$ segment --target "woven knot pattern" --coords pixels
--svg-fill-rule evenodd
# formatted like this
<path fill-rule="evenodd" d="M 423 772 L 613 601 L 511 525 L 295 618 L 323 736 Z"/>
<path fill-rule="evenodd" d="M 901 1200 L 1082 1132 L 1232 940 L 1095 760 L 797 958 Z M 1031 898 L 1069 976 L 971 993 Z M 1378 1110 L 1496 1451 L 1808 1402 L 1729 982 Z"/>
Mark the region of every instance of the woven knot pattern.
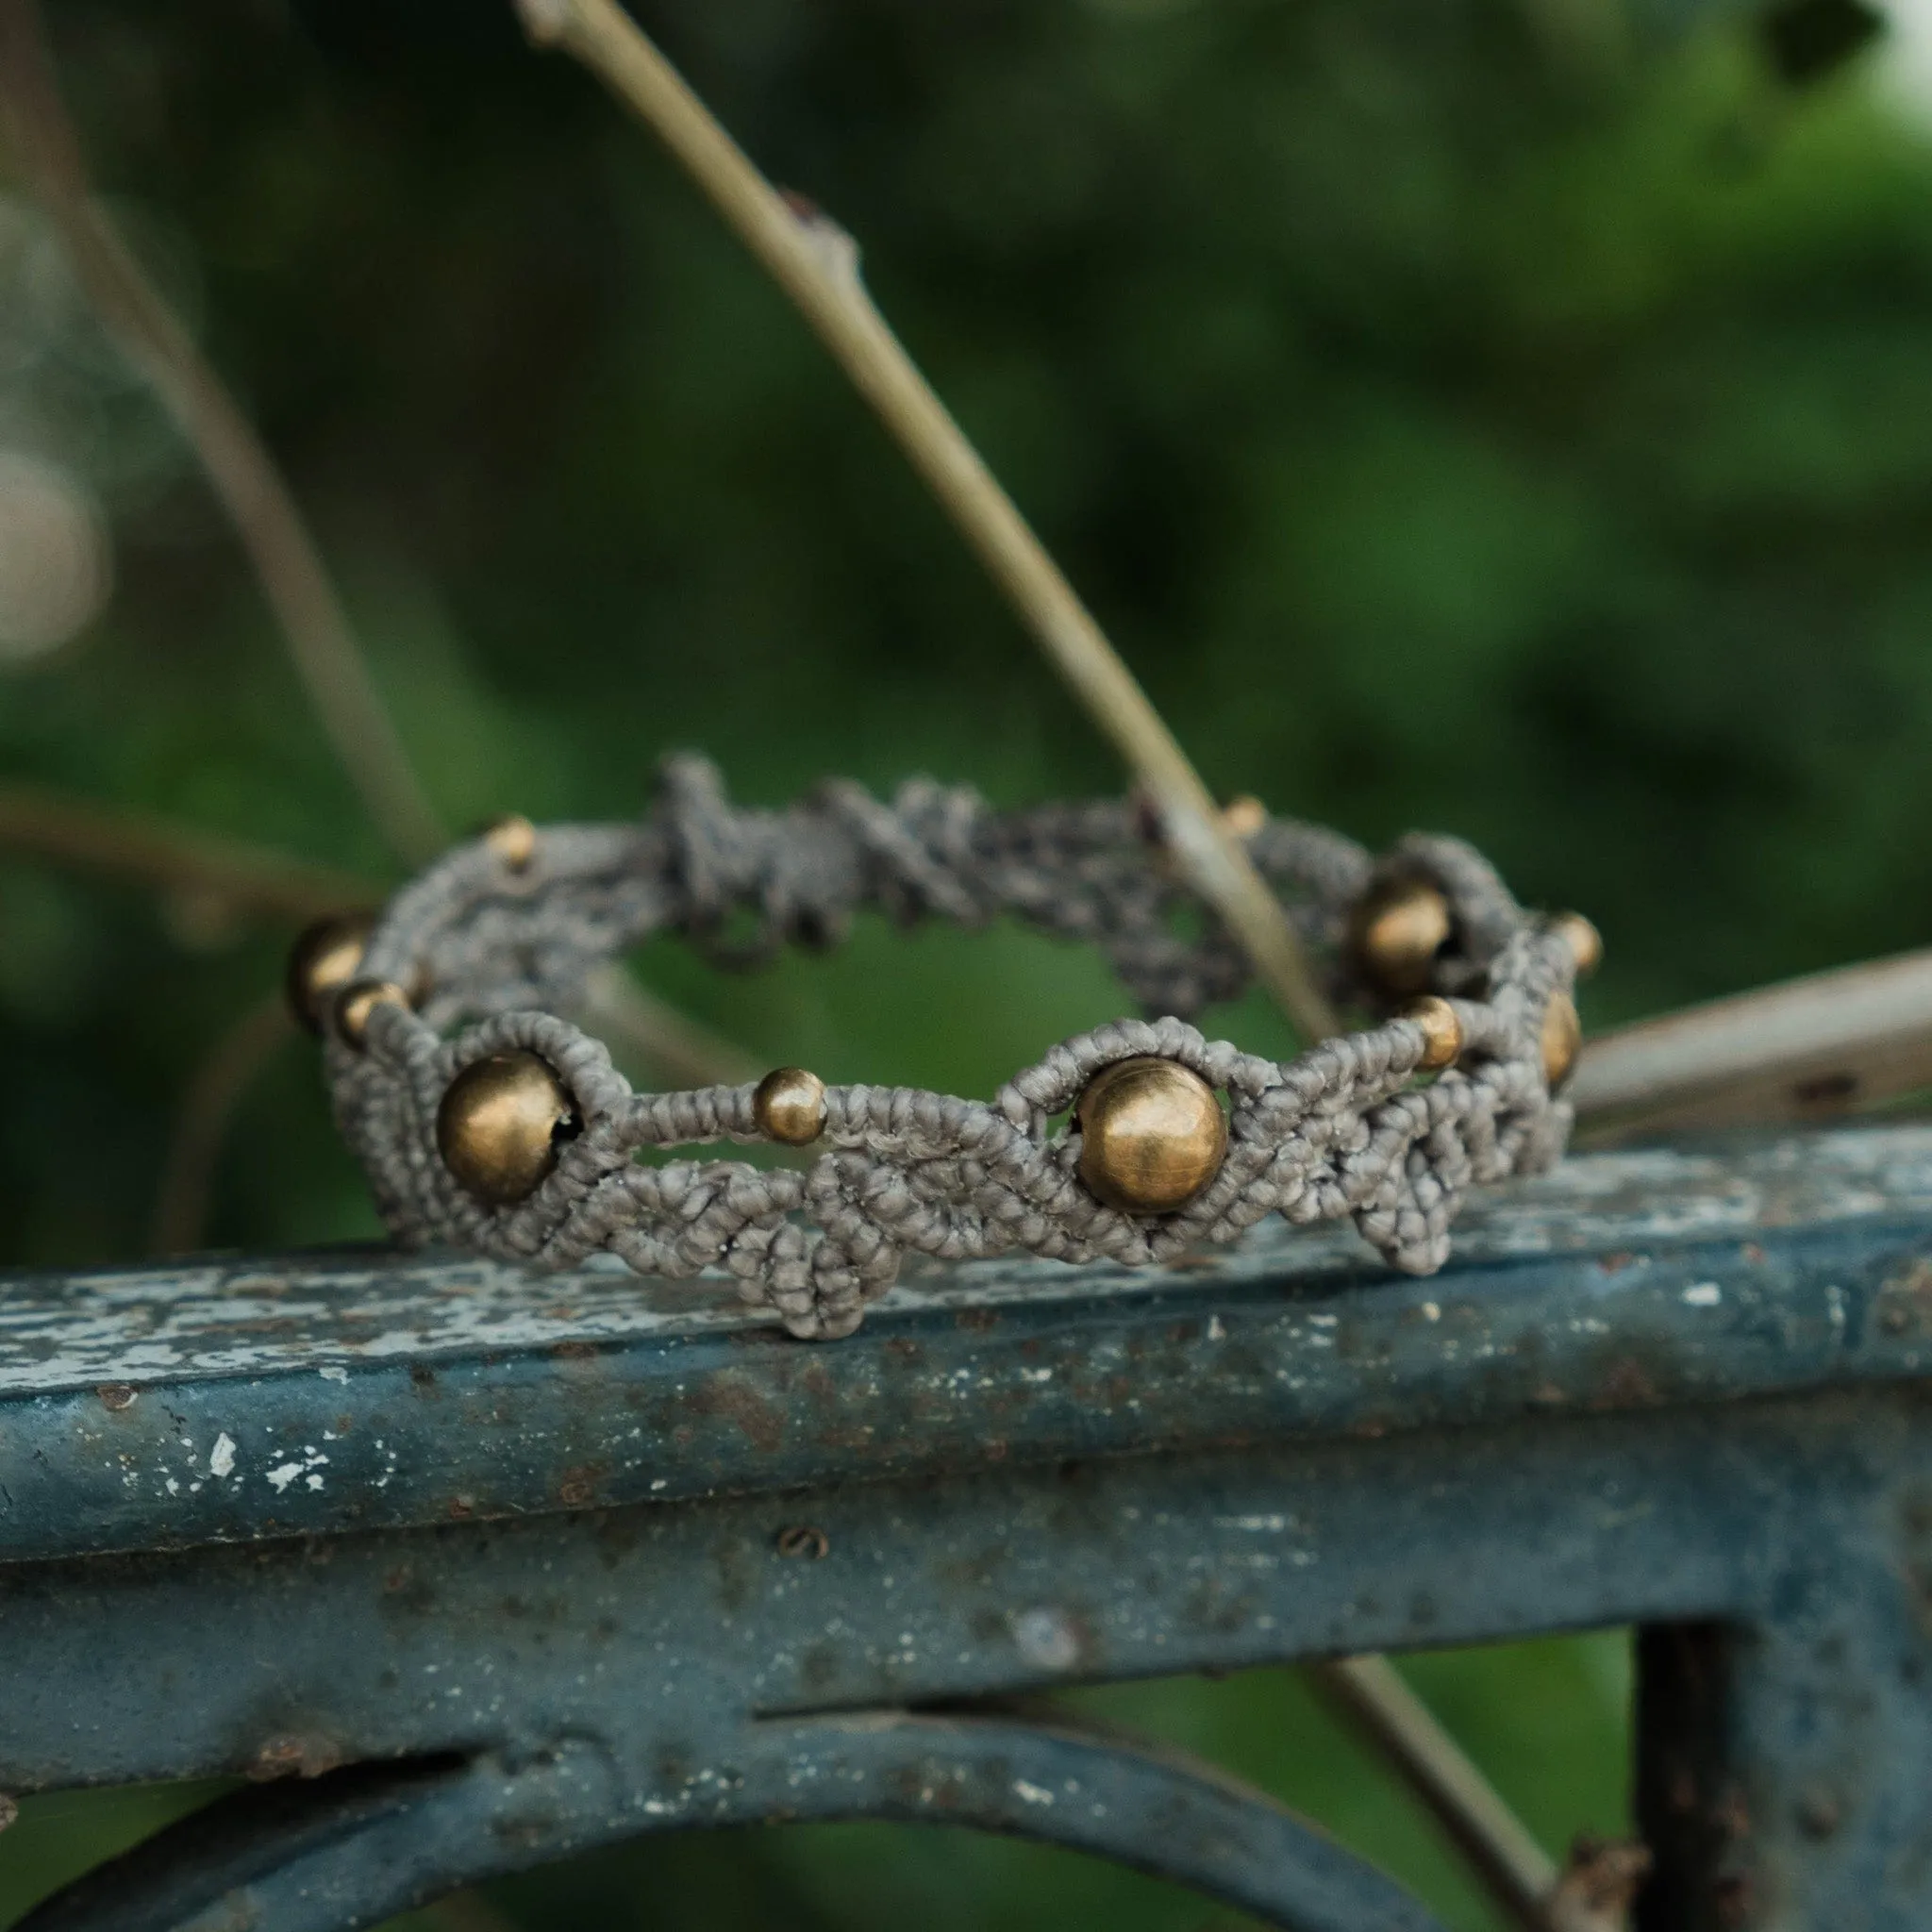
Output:
<path fill-rule="evenodd" d="M 1130 803 L 994 812 L 974 792 L 914 781 L 887 805 L 842 782 L 783 812 L 733 809 L 711 766 L 683 758 L 667 765 L 653 810 L 639 825 L 548 827 L 521 871 L 478 841 L 451 853 L 392 902 L 368 949 L 366 972 L 425 991 L 417 1008 L 378 1007 L 361 1052 L 332 1041 L 326 1058 L 337 1115 L 393 1233 L 408 1242 L 443 1241 L 550 1269 L 610 1252 L 640 1273 L 681 1278 L 716 1269 L 802 1338 L 849 1334 L 909 1254 L 965 1260 L 1019 1250 L 1069 1261 L 1162 1262 L 1204 1242 L 1226 1242 L 1273 1212 L 1299 1224 L 1346 1216 L 1393 1266 L 1425 1274 L 1447 1259 L 1451 1219 L 1465 1190 L 1551 1164 L 1568 1138 L 1570 1108 L 1547 1091 L 1539 1041 L 1548 1002 L 1568 993 L 1575 968 L 1569 947 L 1524 914 L 1482 858 L 1458 841 L 1414 836 L 1378 862 L 1336 834 L 1285 821 L 1263 824 L 1250 849 L 1305 936 L 1328 953 L 1336 991 L 1360 1001 L 1339 945 L 1350 908 L 1388 875 L 1426 876 L 1449 900 L 1455 930 L 1436 973 L 1461 1023 L 1464 1050 L 1455 1068 L 1419 1083 L 1426 1036 L 1416 1021 L 1391 1017 L 1279 1064 L 1207 1038 L 1181 1016 L 1241 989 L 1246 966 L 1213 922 L 1191 942 L 1171 929 L 1181 892 Z M 1001 914 L 1103 946 L 1124 981 L 1159 1017 L 1121 1020 L 1060 1043 L 985 1102 L 906 1088 L 831 1086 L 816 1156 L 802 1172 L 724 1158 L 645 1163 L 661 1150 L 762 1140 L 749 1085 L 641 1094 L 615 1070 L 604 1046 L 556 1013 L 597 962 L 656 931 L 675 929 L 731 963 L 753 963 L 782 943 L 834 944 L 859 908 L 974 925 Z M 1078 1125 L 1054 1130 L 1099 1071 L 1150 1054 L 1184 1064 L 1228 1097 L 1228 1151 L 1214 1179 L 1178 1213 L 1135 1216 L 1104 1205 L 1080 1181 Z M 519 1048 L 541 1055 L 571 1092 L 581 1125 L 536 1192 L 510 1208 L 487 1207 L 459 1186 L 437 1153 L 437 1113 L 452 1078 L 477 1059 Z"/>

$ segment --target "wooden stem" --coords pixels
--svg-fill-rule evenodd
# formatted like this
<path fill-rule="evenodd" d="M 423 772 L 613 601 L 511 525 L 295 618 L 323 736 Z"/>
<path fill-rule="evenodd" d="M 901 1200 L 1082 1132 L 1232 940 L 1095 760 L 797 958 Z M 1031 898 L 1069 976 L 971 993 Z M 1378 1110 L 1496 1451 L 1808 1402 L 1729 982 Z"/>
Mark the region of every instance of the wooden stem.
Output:
<path fill-rule="evenodd" d="M 1309 1041 L 1338 1031 L 1337 1021 L 1276 899 L 1255 869 L 1178 743 L 1072 587 L 884 321 L 858 280 L 856 249 L 833 225 L 800 213 L 773 188 L 636 24 L 611 0 L 517 0 L 527 32 L 538 44 L 561 46 L 585 63 L 657 133 L 799 309 L 905 453 L 1033 633 L 1054 667 L 1135 774 L 1159 813 L 1166 836 L 1191 888 L 1217 911 L 1294 1024 Z"/>
<path fill-rule="evenodd" d="M 57 231 L 97 313 L 173 416 L 226 511 L 280 627 L 295 670 L 339 759 L 374 819 L 398 855 L 413 862 L 430 857 L 447 841 L 371 677 L 317 546 L 272 455 L 187 330 L 92 196 L 81 152 L 62 102 L 35 0 L 0 0 L 0 113 L 20 164 Z"/>

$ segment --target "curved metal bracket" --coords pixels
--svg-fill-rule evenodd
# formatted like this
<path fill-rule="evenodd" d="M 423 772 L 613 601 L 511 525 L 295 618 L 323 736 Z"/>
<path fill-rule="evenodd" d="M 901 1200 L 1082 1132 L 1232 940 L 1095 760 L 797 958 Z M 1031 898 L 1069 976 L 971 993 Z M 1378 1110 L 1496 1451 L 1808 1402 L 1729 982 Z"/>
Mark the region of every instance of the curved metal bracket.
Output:
<path fill-rule="evenodd" d="M 1289 1932 L 1441 1932 L 1440 1923 L 1398 1886 L 1258 1791 L 1175 1754 L 1065 1728 L 983 1718 L 885 1713 L 767 1722 L 741 1734 L 718 1765 L 670 1789 L 630 1774 L 600 1740 L 573 1740 L 512 1767 L 494 1757 L 348 1769 L 307 1783 L 257 1788 L 218 1802 L 72 1885 L 28 1916 L 18 1932 L 207 1932 L 214 1925 L 272 1924 L 279 1932 L 344 1932 L 427 1904 L 464 1886 L 646 1831 L 787 1820 L 874 1819 L 971 1826 L 1079 1849 L 1191 1887 Z"/>

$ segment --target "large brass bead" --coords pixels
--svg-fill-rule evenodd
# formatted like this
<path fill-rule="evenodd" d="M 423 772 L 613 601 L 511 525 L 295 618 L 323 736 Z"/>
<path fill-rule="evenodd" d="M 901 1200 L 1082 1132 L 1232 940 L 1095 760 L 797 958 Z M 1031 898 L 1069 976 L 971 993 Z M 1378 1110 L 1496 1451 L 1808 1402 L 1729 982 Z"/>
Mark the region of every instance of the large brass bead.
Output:
<path fill-rule="evenodd" d="M 1452 935 L 1453 920 L 1446 895 L 1424 879 L 1393 879 L 1375 889 L 1357 906 L 1350 923 L 1350 948 L 1360 974 L 1384 995 L 1394 1000 L 1426 991 L 1437 955 Z"/>
<path fill-rule="evenodd" d="M 1418 1071 L 1437 1071 L 1453 1064 L 1463 1049 L 1463 1028 L 1455 1008 L 1447 999 L 1426 994 L 1405 1008 L 1402 1017 L 1415 1024 L 1424 1034 L 1424 1052 L 1417 1064 Z"/>
<path fill-rule="evenodd" d="M 1560 991 L 1552 994 L 1544 1011 L 1540 1039 L 1541 1059 L 1547 1085 L 1553 1093 L 1562 1084 L 1574 1068 L 1581 1044 L 1580 1022 L 1574 1003 L 1568 994 Z"/>
<path fill-rule="evenodd" d="M 466 1191 L 491 1207 L 510 1206 L 529 1196 L 556 1167 L 559 1141 L 567 1139 L 578 1121 L 573 1097 L 547 1061 L 533 1053 L 522 1050 L 494 1055 L 472 1063 L 451 1081 L 437 1113 L 437 1144 L 445 1166 Z"/>
<path fill-rule="evenodd" d="M 304 929 L 292 945 L 285 972 L 284 991 L 290 1010 L 299 1024 L 318 1037 L 323 1031 L 332 1000 L 358 973 L 375 920 L 368 913 L 349 913 L 316 921 Z"/>
<path fill-rule="evenodd" d="M 753 1097 L 753 1116 L 760 1131 L 775 1141 L 788 1145 L 806 1145 L 820 1138 L 825 1120 L 825 1085 L 818 1076 L 801 1068 L 782 1067 L 768 1074 L 759 1083 Z"/>
<path fill-rule="evenodd" d="M 1081 1094 L 1074 1112 L 1083 1139 L 1077 1171 L 1085 1186 L 1105 1204 L 1127 1213 L 1158 1214 L 1178 1210 L 1198 1195 L 1217 1175 L 1227 1150 L 1227 1122 L 1211 1086 L 1193 1071 L 1173 1060 L 1149 1056 L 1117 1062 L 1096 1073 Z"/>
<path fill-rule="evenodd" d="M 329 1010 L 334 1033 L 343 1043 L 359 1052 L 366 1046 L 368 1027 L 375 1010 L 384 1004 L 409 1005 L 408 991 L 394 983 L 375 979 L 359 979 L 352 981 L 336 994 Z"/>

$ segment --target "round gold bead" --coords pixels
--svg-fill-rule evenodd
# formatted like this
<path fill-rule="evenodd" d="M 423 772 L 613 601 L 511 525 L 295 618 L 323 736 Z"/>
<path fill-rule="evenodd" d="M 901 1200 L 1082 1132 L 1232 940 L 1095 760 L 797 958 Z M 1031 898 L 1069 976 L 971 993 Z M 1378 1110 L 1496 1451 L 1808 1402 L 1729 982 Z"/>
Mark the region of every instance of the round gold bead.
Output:
<path fill-rule="evenodd" d="M 812 1073 L 796 1067 L 781 1067 L 768 1074 L 758 1086 L 753 1098 L 754 1118 L 760 1131 L 773 1140 L 791 1145 L 805 1145 L 820 1138 L 825 1120 L 825 1084 Z"/>
<path fill-rule="evenodd" d="M 491 1056 L 469 1064 L 451 1082 L 438 1109 L 437 1144 L 445 1166 L 465 1190 L 491 1207 L 510 1206 L 532 1194 L 556 1166 L 559 1139 L 567 1139 L 578 1121 L 573 1096 L 547 1061 L 533 1052 L 519 1050 Z"/>
<path fill-rule="evenodd" d="M 335 1034 L 344 1043 L 359 1052 L 365 1045 L 369 1022 L 378 1007 L 386 1004 L 409 1005 L 407 991 L 392 982 L 375 979 L 362 979 L 352 981 L 338 992 L 329 1010 Z"/>
<path fill-rule="evenodd" d="M 1585 977 L 1593 973 L 1601 962 L 1604 948 L 1601 936 L 1594 924 L 1582 914 L 1572 911 L 1557 915 L 1549 922 L 1549 931 L 1564 940 L 1574 959 L 1577 973 Z"/>
<path fill-rule="evenodd" d="M 481 833 L 482 841 L 503 864 L 513 872 L 521 872 L 528 867 L 535 856 L 538 835 L 531 821 L 520 814 L 508 814 L 491 821 Z"/>
<path fill-rule="evenodd" d="M 1241 794 L 1229 801 L 1222 810 L 1224 826 L 1237 839 L 1245 841 L 1256 836 L 1268 823 L 1268 812 L 1261 801 L 1251 794 Z"/>
<path fill-rule="evenodd" d="M 1463 1048 L 1463 1028 L 1455 1008 L 1448 1000 L 1429 994 L 1405 1008 L 1402 1017 L 1422 1028 L 1424 1040 L 1424 1053 L 1417 1063 L 1418 1071 L 1436 1071 L 1453 1064 Z"/>
<path fill-rule="evenodd" d="M 1090 1080 L 1075 1105 L 1074 1116 L 1082 1137 L 1077 1173 L 1091 1192 L 1107 1205 L 1127 1213 L 1160 1214 L 1182 1208 L 1214 1180 L 1228 1146 L 1226 1119 L 1211 1086 L 1192 1070 L 1166 1058 L 1140 1057 L 1108 1065 Z"/>
<path fill-rule="evenodd" d="M 1395 998 L 1426 991 L 1436 957 L 1452 934 L 1453 921 L 1447 899 L 1440 890 L 1423 879 L 1392 879 L 1372 891 L 1357 908 L 1350 925 L 1350 947 L 1361 974 L 1386 996 Z"/>
<path fill-rule="evenodd" d="M 284 988 L 289 1009 L 300 1025 L 320 1036 L 333 997 L 358 974 L 374 923 L 372 914 L 358 912 L 320 919 L 306 927 L 293 943 L 286 966 Z"/>
<path fill-rule="evenodd" d="M 1581 1044 L 1580 1021 L 1574 1002 L 1567 993 L 1557 992 L 1552 995 L 1545 1008 L 1540 1037 L 1541 1054 L 1547 1085 L 1553 1092 L 1561 1085 L 1574 1068 Z"/>

